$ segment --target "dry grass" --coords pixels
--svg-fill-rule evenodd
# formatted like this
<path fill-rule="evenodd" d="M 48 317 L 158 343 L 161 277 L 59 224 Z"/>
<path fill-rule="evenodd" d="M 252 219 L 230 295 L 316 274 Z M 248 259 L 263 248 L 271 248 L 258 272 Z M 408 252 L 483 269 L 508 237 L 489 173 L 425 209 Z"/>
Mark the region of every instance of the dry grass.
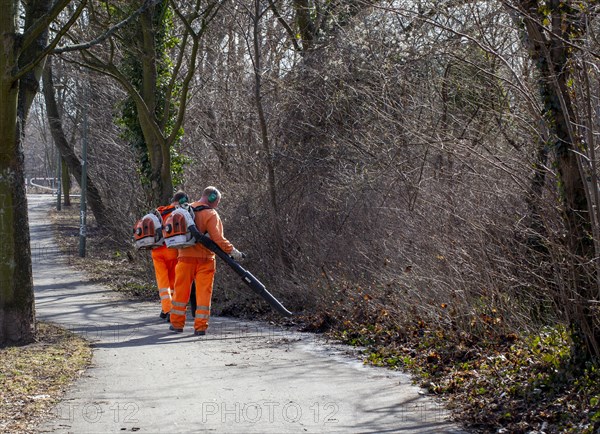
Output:
<path fill-rule="evenodd" d="M 14 433 L 31 433 L 36 432 L 35 428 L 44 418 L 49 416 L 53 407 L 60 399 L 68 388 L 85 370 L 91 361 L 92 353 L 91 348 L 85 340 L 55 325 L 47 323 L 37 323 L 37 341 L 29 345 L 0 348 L 0 399 L 2 404 L 0 408 L 0 431 Z"/>

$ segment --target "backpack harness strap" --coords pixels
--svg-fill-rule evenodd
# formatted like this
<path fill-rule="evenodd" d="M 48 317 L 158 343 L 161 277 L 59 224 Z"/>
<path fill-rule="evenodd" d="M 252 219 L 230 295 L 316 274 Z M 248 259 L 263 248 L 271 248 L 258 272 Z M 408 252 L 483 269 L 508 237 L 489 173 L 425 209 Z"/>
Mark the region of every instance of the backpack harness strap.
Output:
<path fill-rule="evenodd" d="M 211 209 L 211 207 L 206 205 L 200 205 L 196 207 L 194 207 L 191 209 L 195 212 L 198 212 L 207 209 Z"/>
<path fill-rule="evenodd" d="M 173 212 L 176 208 L 177 207 L 172 207 L 167 209 L 166 209 L 161 212 L 160 213 L 162 217 L 166 216 Z"/>
<path fill-rule="evenodd" d="M 192 207 L 192 210 L 195 212 L 199 212 L 203 210 L 210 209 L 211 209 L 211 207 L 206 205 L 200 205 L 196 207 Z M 207 234 L 206 230 L 204 234 Z"/>

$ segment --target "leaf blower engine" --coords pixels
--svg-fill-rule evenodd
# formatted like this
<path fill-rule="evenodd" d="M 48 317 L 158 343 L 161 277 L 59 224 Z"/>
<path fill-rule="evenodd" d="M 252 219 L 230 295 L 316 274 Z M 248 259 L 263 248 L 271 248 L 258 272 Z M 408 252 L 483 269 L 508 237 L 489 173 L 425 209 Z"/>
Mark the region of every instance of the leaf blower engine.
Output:
<path fill-rule="evenodd" d="M 154 213 L 147 214 L 137 221 L 134 227 L 134 244 L 137 250 L 153 249 L 162 245 L 163 245 L 163 234 L 161 226 L 161 219 Z"/>
<path fill-rule="evenodd" d="M 191 210 L 184 208 L 178 208 L 170 213 L 165 222 L 163 229 L 164 243 L 169 248 L 184 248 L 194 245 L 196 241 L 189 230 L 190 227 L 195 225 L 194 218 Z"/>

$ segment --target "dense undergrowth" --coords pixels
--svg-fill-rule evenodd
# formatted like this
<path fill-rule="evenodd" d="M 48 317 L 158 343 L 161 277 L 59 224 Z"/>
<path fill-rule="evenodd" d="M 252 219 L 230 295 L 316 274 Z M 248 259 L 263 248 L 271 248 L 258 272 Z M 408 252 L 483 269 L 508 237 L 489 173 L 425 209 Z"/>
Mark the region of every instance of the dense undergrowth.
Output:
<path fill-rule="evenodd" d="M 495 319 L 489 318 L 486 333 L 473 334 L 416 320 L 412 323 L 398 324 L 388 315 L 374 314 L 367 300 L 363 299 L 345 319 L 338 319 L 339 311 L 333 309 L 326 314 L 327 333 L 342 342 L 361 347 L 365 363 L 408 371 L 413 374 L 416 382 L 433 394 L 447 398 L 456 418 L 477 432 L 496 433 L 600 433 L 600 370 L 598 365 L 574 366 L 570 363 L 572 344 L 565 326 L 546 327 L 535 333 L 523 334 L 498 332 Z M 352 321 L 355 317 L 365 318 L 361 322 Z M 324 323 L 317 321 L 318 327 L 324 328 Z"/>

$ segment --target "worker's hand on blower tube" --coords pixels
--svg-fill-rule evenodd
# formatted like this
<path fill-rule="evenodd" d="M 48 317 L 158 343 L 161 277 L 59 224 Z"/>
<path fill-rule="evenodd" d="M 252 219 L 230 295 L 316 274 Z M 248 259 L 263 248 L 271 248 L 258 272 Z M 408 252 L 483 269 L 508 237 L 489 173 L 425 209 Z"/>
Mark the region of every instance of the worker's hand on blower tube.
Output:
<path fill-rule="evenodd" d="M 188 228 L 188 229 L 190 233 L 197 242 L 200 242 L 202 235 L 198 230 L 196 226 L 191 224 Z M 246 255 L 235 248 L 234 248 L 232 252 L 229 254 L 234 260 L 238 261 L 245 257 Z M 208 233 L 204 236 L 208 237 Z"/>
<path fill-rule="evenodd" d="M 245 254 L 234 248 L 230 254 L 230 255 L 233 259 L 238 261 L 245 257 Z"/>

